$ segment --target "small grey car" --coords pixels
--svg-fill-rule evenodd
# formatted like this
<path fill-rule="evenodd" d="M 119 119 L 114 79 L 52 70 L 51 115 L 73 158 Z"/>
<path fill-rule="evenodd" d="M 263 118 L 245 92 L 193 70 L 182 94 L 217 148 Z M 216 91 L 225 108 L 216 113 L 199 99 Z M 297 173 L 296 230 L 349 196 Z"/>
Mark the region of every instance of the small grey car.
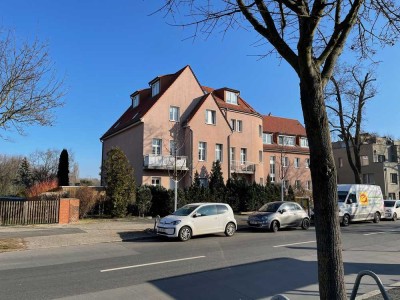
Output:
<path fill-rule="evenodd" d="M 308 215 L 304 209 L 296 202 L 282 201 L 277 201 L 275 202 L 271 202 L 264 205 L 256 212 L 249 216 L 247 222 L 250 227 L 255 228 L 265 228 L 269 229 L 274 232 L 277 232 L 280 228 L 295 227 L 300 227 L 305 230 L 309 229 L 310 223 L 310 219 Z"/>

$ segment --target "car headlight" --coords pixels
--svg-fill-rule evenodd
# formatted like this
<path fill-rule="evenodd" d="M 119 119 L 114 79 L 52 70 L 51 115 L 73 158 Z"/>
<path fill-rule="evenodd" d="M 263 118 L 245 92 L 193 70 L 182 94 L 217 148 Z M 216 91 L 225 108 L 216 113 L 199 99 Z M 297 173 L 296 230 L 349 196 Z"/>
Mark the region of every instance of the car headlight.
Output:
<path fill-rule="evenodd" d="M 177 220 L 175 221 L 174 221 L 170 224 L 174 225 L 178 225 L 181 221 L 182 220 Z"/>

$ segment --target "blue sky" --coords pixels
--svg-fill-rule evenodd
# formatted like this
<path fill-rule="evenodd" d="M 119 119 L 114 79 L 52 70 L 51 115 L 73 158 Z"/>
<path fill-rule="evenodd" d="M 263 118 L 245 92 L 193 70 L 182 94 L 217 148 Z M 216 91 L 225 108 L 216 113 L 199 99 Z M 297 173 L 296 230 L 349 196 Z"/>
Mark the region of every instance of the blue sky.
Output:
<path fill-rule="evenodd" d="M 64 77 L 68 92 L 65 98 L 66 105 L 55 112 L 57 120 L 53 127 L 26 127 L 26 136 L 20 136 L 14 132 L 6 133 L 13 141 L 0 140 L 0 154 L 19 155 L 26 156 L 37 150 L 60 149 L 65 148 L 72 152 L 80 169 L 80 177 L 98 177 L 101 160 L 101 143 L 99 139 L 126 109 L 130 104 L 129 95 L 137 89 L 146 88 L 150 80 L 159 75 L 173 73 L 186 65 L 191 65 L 201 84 L 213 87 L 228 86 L 241 91 L 241 96 L 261 113 L 303 120 L 299 98 L 298 78 L 286 63 L 273 56 L 260 60 L 256 55 L 262 55 L 265 51 L 263 46 L 253 47 L 258 38 L 253 31 L 237 30 L 230 31 L 225 36 L 217 33 L 207 39 L 201 36 L 195 40 L 187 39 L 193 32 L 192 28 L 181 28 L 168 25 L 162 14 L 151 15 L 162 2 L 158 1 L 123 0 L 115 1 L 49 1 L 40 0 L 30 1 L 15 0 L 2 2 L 0 26 L 7 29 L 13 29 L 18 39 L 27 40 L 38 39 L 49 44 L 49 51 L 59 76 Z M 377 72 L 379 94 L 367 105 L 365 130 L 399 138 L 397 114 L 400 110 L 399 91 L 400 74 L 398 68 L 400 61 L 400 47 L 382 49 L 377 59 L 382 61 Z"/>

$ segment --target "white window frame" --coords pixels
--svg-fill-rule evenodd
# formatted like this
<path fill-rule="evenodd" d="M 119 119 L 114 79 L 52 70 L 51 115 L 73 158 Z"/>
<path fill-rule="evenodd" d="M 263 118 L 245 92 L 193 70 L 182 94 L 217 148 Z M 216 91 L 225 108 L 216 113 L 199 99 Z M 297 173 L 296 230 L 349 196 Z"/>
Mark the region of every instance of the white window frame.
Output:
<path fill-rule="evenodd" d="M 171 156 L 175 156 L 175 155 L 177 151 L 175 144 L 175 141 L 174 140 L 170 140 L 170 154 Z"/>
<path fill-rule="evenodd" d="M 206 124 L 212 125 L 216 125 L 216 111 L 214 110 L 208 110 L 208 108 L 205 112 L 205 118 Z"/>
<path fill-rule="evenodd" d="M 289 158 L 286 156 L 282 156 L 281 161 L 282 167 L 289 167 Z"/>
<path fill-rule="evenodd" d="M 279 145 L 288 146 L 295 146 L 295 137 L 293 136 L 279 135 L 278 138 L 278 143 Z"/>
<path fill-rule="evenodd" d="M 242 132 L 243 130 L 243 124 L 242 120 L 236 120 L 236 131 L 238 132 Z"/>
<path fill-rule="evenodd" d="M 300 146 L 303 147 L 309 147 L 308 140 L 307 138 L 303 137 L 301 137 L 300 140 Z"/>
<path fill-rule="evenodd" d="M 270 176 L 274 175 L 275 177 L 276 171 L 276 157 L 274 156 L 270 156 Z"/>
<path fill-rule="evenodd" d="M 234 161 L 235 159 L 235 147 L 230 147 L 230 157 L 231 161 Z"/>
<path fill-rule="evenodd" d="M 216 144 L 215 147 L 215 161 L 219 161 L 222 162 L 223 160 L 223 145 L 221 144 Z"/>
<path fill-rule="evenodd" d="M 160 88 L 160 81 L 158 80 L 156 81 L 155 82 L 151 84 L 152 97 L 157 96 L 155 95 L 159 94 Z"/>
<path fill-rule="evenodd" d="M 161 177 L 151 177 L 152 182 L 152 186 L 161 186 Z"/>
<path fill-rule="evenodd" d="M 268 133 L 263 133 L 263 144 L 272 144 L 272 134 Z"/>
<path fill-rule="evenodd" d="M 199 141 L 198 148 L 198 157 L 199 161 L 206 161 L 207 157 L 207 143 L 205 142 Z"/>
<path fill-rule="evenodd" d="M 180 108 L 176 106 L 170 106 L 169 113 L 169 120 L 175 122 L 179 122 L 180 114 Z"/>
<path fill-rule="evenodd" d="M 242 165 L 246 163 L 247 159 L 247 148 L 241 148 L 240 153 L 240 162 Z"/>
<path fill-rule="evenodd" d="M 295 180 L 295 189 L 297 190 L 301 189 L 301 181 L 299 180 Z"/>
<path fill-rule="evenodd" d="M 294 168 L 300 168 L 300 158 L 296 157 L 294 159 Z"/>
<path fill-rule="evenodd" d="M 157 138 L 153 138 L 152 141 L 152 154 L 160 156 L 162 153 L 162 139 Z"/>
<path fill-rule="evenodd" d="M 305 161 L 305 168 L 309 168 L 310 166 L 310 158 L 306 158 Z"/>
<path fill-rule="evenodd" d="M 312 188 L 312 182 L 313 181 L 310 180 L 306 181 L 306 188 L 307 190 L 311 190 Z"/>
<path fill-rule="evenodd" d="M 234 104 L 237 105 L 238 103 L 238 94 L 230 91 L 226 91 L 226 102 L 230 104 Z"/>
<path fill-rule="evenodd" d="M 136 94 L 132 99 L 132 107 L 134 108 L 138 106 L 139 104 L 139 94 Z"/>
<path fill-rule="evenodd" d="M 369 164 L 369 159 L 368 155 L 361 155 L 360 158 L 361 166 L 368 166 Z"/>

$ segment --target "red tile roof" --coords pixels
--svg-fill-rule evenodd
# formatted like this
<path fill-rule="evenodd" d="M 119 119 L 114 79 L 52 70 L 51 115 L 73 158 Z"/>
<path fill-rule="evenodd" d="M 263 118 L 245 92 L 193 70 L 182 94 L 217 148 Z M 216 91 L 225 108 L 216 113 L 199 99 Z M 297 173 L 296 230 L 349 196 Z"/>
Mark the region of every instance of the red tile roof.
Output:
<path fill-rule="evenodd" d="M 152 82 L 159 78 L 160 82 L 160 91 L 155 97 L 151 97 L 151 88 L 136 91 L 133 95 L 137 93 L 139 94 L 139 105 L 134 108 L 130 105 L 128 109 L 124 113 L 108 130 L 100 139 L 100 141 L 109 136 L 138 122 L 150 109 L 165 92 L 173 83 L 186 68 L 190 68 L 190 66 L 185 66 L 185 67 L 173 74 L 170 74 L 157 77 L 150 82 Z"/>
<path fill-rule="evenodd" d="M 229 90 L 231 91 L 232 89 L 224 87 L 225 88 L 215 89 L 206 86 L 202 86 L 203 90 L 207 93 L 211 93 L 214 97 L 216 100 L 217 104 L 220 108 L 220 109 L 224 108 L 225 109 L 231 110 L 248 113 L 260 115 L 257 111 L 252 108 L 246 101 L 239 96 L 238 99 L 238 105 L 228 103 L 222 99 L 224 99 L 224 90 Z"/>
<path fill-rule="evenodd" d="M 270 133 L 279 133 L 289 135 L 301 136 L 306 137 L 306 132 L 305 128 L 298 120 L 278 117 L 273 116 L 269 115 L 263 115 L 263 131 Z"/>

